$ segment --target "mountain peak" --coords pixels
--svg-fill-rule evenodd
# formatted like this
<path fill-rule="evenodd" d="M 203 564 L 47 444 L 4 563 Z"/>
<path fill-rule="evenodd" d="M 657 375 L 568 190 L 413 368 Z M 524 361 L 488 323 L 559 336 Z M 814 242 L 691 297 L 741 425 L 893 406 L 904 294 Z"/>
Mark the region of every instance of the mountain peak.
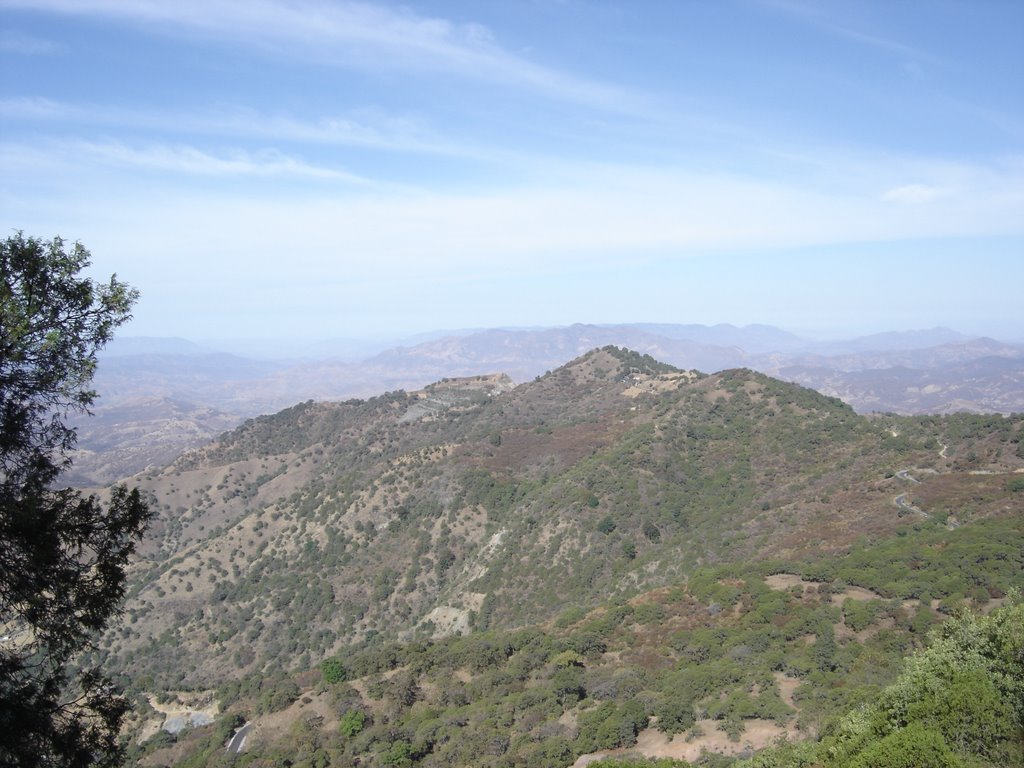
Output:
<path fill-rule="evenodd" d="M 660 362 L 653 357 L 624 347 L 608 345 L 593 349 L 566 364 L 556 371 L 565 369 L 573 372 L 578 382 L 582 374 L 597 380 L 622 380 L 632 374 L 656 375 L 668 373 L 679 373 L 681 370 L 669 364 Z"/>

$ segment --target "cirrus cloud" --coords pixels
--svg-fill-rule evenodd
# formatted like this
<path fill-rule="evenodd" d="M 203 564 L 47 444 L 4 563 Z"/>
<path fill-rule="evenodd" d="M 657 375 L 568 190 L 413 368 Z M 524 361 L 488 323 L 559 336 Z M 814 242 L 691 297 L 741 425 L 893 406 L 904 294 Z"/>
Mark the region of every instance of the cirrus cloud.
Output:
<path fill-rule="evenodd" d="M 890 189 L 881 195 L 883 201 L 910 204 L 919 204 L 928 203 L 949 196 L 952 192 L 943 188 L 921 183 L 913 183 Z"/>
<path fill-rule="evenodd" d="M 634 92 L 539 64 L 502 48 L 488 29 L 477 23 L 456 23 L 446 19 L 419 15 L 406 8 L 397 9 L 360 2 L 326 2 L 322 0 L 220 0 L 214 3 L 207 0 L 132 0 L 0 0 L 0 8 L 107 18 L 150 27 L 165 35 L 169 31 L 271 50 L 283 55 L 306 57 L 333 65 L 420 73 L 424 70 L 526 89 L 569 102 L 618 112 L 641 111 L 643 99 Z"/>

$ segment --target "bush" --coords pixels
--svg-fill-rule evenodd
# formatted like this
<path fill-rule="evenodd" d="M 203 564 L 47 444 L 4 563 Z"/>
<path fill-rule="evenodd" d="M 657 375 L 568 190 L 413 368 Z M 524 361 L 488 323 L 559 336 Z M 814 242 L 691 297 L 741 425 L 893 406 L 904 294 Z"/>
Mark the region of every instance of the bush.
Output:
<path fill-rule="evenodd" d="M 347 711 L 342 717 L 339 726 L 340 733 L 347 739 L 351 739 L 361 733 L 366 724 L 366 716 L 364 712 L 360 710 L 353 709 Z"/>
<path fill-rule="evenodd" d="M 332 685 L 342 682 L 347 678 L 346 670 L 341 660 L 335 657 L 332 657 L 324 660 L 321 664 L 321 671 L 325 682 Z"/>
<path fill-rule="evenodd" d="M 264 714 L 278 711 L 286 708 L 298 699 L 301 692 L 297 684 L 289 678 L 269 679 L 261 688 L 258 710 Z"/>
<path fill-rule="evenodd" d="M 922 722 L 915 722 L 905 728 L 899 730 L 870 745 L 848 764 L 850 768 L 959 768 L 965 764 L 954 755 L 939 732 L 927 727 Z"/>

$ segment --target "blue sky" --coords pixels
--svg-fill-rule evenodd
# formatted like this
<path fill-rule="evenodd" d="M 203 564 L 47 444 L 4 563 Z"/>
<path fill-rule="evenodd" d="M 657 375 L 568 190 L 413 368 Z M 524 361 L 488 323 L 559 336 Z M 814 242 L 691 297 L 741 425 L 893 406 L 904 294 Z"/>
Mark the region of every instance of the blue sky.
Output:
<path fill-rule="evenodd" d="M 354 3 L 322 0 L 0 0 L 0 228 L 81 240 L 93 253 L 96 275 L 116 273 L 143 292 L 128 335 L 215 337 L 379 337 L 448 328 L 634 321 L 764 323 L 830 335 L 946 325 L 968 332 L 1024 339 L 1024 2 L 725 0 L 487 0 L 483 2 Z"/>

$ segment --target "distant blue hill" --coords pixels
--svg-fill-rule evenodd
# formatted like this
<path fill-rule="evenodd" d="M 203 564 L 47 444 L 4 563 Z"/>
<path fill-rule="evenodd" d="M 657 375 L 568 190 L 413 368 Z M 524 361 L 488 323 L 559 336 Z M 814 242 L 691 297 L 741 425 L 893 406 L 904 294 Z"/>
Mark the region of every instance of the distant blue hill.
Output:
<path fill-rule="evenodd" d="M 100 353 L 102 357 L 111 357 L 141 355 L 183 355 L 196 356 L 210 354 L 213 350 L 206 348 L 184 338 L 172 337 L 122 337 L 114 337 Z"/>

